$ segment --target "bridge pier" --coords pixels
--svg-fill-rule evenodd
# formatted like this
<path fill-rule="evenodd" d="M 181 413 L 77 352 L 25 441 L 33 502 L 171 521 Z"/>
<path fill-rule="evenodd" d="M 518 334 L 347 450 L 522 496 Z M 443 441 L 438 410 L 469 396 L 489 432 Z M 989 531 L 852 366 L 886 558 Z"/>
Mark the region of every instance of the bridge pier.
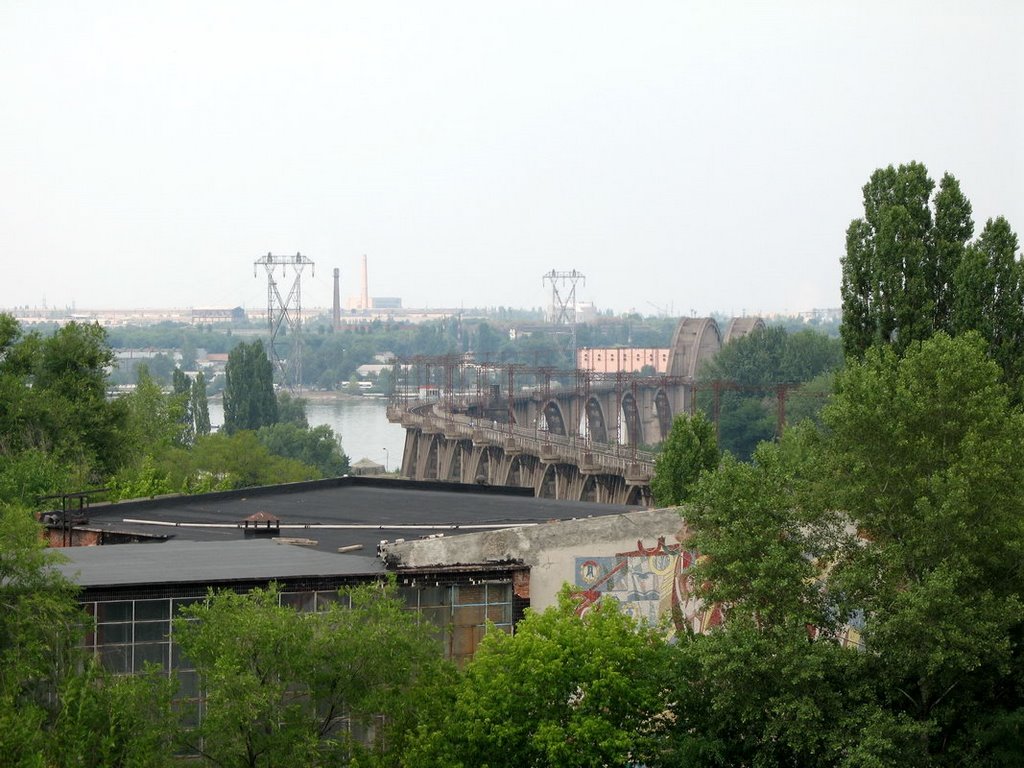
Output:
<path fill-rule="evenodd" d="M 520 429 L 504 430 L 480 427 L 471 419 L 464 423 L 454 419 L 443 424 L 431 415 L 420 415 L 415 424 L 407 411 L 402 419 L 407 431 L 401 467 L 403 476 L 418 480 L 436 480 L 532 488 L 538 497 L 571 500 L 591 500 L 602 503 L 627 504 L 647 504 L 650 498 L 648 484 L 653 468 L 651 462 L 618 456 L 619 448 L 593 445 L 582 439 Z"/>

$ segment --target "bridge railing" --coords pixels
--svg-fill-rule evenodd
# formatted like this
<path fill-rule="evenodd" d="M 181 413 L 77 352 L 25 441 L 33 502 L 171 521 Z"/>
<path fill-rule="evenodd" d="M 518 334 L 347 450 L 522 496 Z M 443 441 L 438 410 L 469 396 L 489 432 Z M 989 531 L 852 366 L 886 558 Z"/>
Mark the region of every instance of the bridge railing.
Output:
<path fill-rule="evenodd" d="M 404 407 L 395 403 L 388 407 L 388 419 L 395 422 L 411 418 L 424 430 L 443 433 L 450 437 L 483 441 L 538 455 L 543 459 L 569 461 L 584 469 L 591 467 L 602 472 L 612 472 L 629 476 L 651 477 L 654 467 L 654 453 L 635 450 L 628 446 L 597 443 L 581 436 L 564 436 L 529 428 L 479 419 L 448 411 L 440 400 L 417 402 Z"/>

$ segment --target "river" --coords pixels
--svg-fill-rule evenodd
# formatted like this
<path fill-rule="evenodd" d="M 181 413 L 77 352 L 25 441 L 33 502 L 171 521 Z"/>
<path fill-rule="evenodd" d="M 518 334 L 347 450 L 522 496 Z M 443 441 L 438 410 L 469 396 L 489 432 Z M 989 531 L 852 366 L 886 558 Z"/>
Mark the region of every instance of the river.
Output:
<path fill-rule="evenodd" d="M 307 403 L 306 408 L 307 420 L 311 426 L 328 425 L 341 440 L 343 449 L 352 463 L 364 458 L 386 465 L 390 472 L 400 467 L 405 443 L 405 430 L 398 424 L 391 424 L 386 417 L 386 400 L 382 398 L 353 398 Z M 221 400 L 217 398 L 209 401 L 209 412 L 212 427 L 219 428 L 223 423 L 223 409 Z"/>

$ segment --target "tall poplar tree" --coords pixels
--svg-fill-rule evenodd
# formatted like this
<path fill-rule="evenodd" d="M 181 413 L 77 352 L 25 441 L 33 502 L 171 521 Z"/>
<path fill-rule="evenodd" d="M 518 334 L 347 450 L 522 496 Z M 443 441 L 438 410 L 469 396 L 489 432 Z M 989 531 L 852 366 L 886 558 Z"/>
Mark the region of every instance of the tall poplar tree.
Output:
<path fill-rule="evenodd" d="M 198 437 L 210 434 L 211 428 L 207 398 L 206 382 L 204 374 L 200 371 L 192 382 L 191 389 L 190 409 L 193 414 L 195 435 Z"/>
<path fill-rule="evenodd" d="M 935 217 L 932 238 L 933 257 L 928 268 L 928 284 L 930 293 L 934 296 L 934 329 L 950 332 L 954 330 L 953 317 L 956 291 L 955 276 L 974 231 L 971 204 L 963 194 L 958 181 L 947 172 L 941 180 L 935 199 Z"/>
<path fill-rule="evenodd" d="M 1005 218 L 989 219 L 976 243 L 969 247 L 956 272 L 957 295 L 952 314 L 953 331 L 960 333 L 976 329 L 987 342 L 990 357 L 1000 365 L 1013 392 L 1018 392 L 1024 367 L 1020 355 L 1024 344 L 1024 267 L 1017 259 L 1018 239 Z"/>
<path fill-rule="evenodd" d="M 901 356 L 912 343 L 923 341 L 940 331 L 953 335 L 975 330 L 987 341 L 990 356 L 999 363 L 1017 399 L 1024 367 L 1018 354 L 1024 339 L 1024 276 L 1017 256 L 1018 240 L 1004 217 L 989 220 L 979 238 L 971 244 L 974 228 L 971 205 L 952 174 L 943 175 L 936 195 L 931 196 L 934 185 L 922 163 L 913 163 L 876 170 L 864 189 L 864 217 L 852 221 L 847 231 L 846 256 L 842 259 L 843 345 L 847 357 L 861 358 L 870 346 L 884 344 Z"/>
<path fill-rule="evenodd" d="M 273 367 L 260 340 L 240 343 L 230 352 L 225 372 L 226 380 L 224 395 L 224 428 L 229 434 L 241 430 L 253 430 L 276 423 L 278 418 L 277 402 L 273 387 Z"/>
<path fill-rule="evenodd" d="M 929 201 L 934 185 L 922 164 L 914 162 L 895 169 L 891 166 L 875 171 L 863 189 L 864 217 L 852 222 L 847 231 L 847 252 L 843 261 L 842 291 L 844 318 L 841 330 L 846 354 L 857 356 L 874 343 L 890 343 L 902 350 L 912 341 L 930 337 L 933 332 L 936 302 L 935 285 L 938 273 L 932 239 L 933 222 Z"/>
<path fill-rule="evenodd" d="M 173 394 L 177 406 L 180 411 L 179 419 L 182 425 L 182 429 L 177 442 L 182 445 L 188 446 L 193 444 L 196 436 L 195 425 L 195 419 L 192 409 L 191 389 L 192 385 L 190 379 L 181 368 L 176 367 L 173 372 L 172 377 Z"/>

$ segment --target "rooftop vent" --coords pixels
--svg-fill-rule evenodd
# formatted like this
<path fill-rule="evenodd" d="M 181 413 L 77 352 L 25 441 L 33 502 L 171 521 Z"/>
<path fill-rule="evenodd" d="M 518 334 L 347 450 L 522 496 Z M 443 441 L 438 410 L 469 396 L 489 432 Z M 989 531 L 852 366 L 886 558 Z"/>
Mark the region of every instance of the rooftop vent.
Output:
<path fill-rule="evenodd" d="M 244 519 L 242 526 L 246 538 L 254 536 L 278 536 L 280 531 L 280 521 L 278 517 L 268 512 L 260 511 Z"/>

